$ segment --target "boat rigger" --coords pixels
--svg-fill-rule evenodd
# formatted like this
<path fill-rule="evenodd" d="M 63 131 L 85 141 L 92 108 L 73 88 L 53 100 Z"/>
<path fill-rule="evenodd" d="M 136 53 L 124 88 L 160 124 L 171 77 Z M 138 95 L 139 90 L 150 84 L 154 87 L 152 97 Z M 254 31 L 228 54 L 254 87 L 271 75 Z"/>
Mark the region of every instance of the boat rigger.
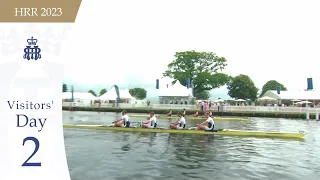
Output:
<path fill-rule="evenodd" d="M 212 119 L 219 121 L 235 121 L 250 122 L 250 120 L 248 119 L 243 118 L 227 117 L 215 117 Z M 207 118 L 203 117 L 197 117 L 189 116 L 185 116 L 185 119 L 190 120 L 204 120 Z M 168 119 L 179 118 L 176 116 L 158 116 L 156 115 L 157 118 Z M 142 118 L 146 118 L 150 116 L 148 115 L 130 115 L 130 117 Z"/>
<path fill-rule="evenodd" d="M 63 125 L 64 128 L 70 128 L 85 129 L 106 130 L 120 131 L 131 132 L 145 132 L 166 133 L 171 133 L 192 134 L 203 134 L 212 135 L 233 136 L 242 136 L 253 137 L 268 138 L 272 138 L 293 139 L 303 139 L 306 134 L 307 133 L 301 132 L 297 133 L 293 133 L 271 132 L 249 131 L 235 130 L 225 129 L 219 130 L 216 132 L 209 132 L 198 130 L 191 130 L 190 128 L 185 130 L 179 130 L 160 128 L 151 129 L 145 128 L 140 128 L 138 127 L 134 128 L 130 128 L 114 127 L 102 125 Z"/>

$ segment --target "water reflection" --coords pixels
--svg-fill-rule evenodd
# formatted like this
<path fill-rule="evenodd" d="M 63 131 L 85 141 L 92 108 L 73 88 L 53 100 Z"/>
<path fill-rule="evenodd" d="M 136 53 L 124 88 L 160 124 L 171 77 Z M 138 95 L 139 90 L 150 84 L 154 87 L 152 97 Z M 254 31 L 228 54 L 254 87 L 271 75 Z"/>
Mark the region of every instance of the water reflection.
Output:
<path fill-rule="evenodd" d="M 123 135 L 123 139 L 122 137 L 123 142 L 127 143 L 123 145 L 122 144 L 121 149 L 123 151 L 127 151 L 131 150 L 131 147 L 132 143 L 130 142 L 128 142 L 130 138 L 130 134 L 126 133 L 124 134 Z"/>
<path fill-rule="evenodd" d="M 145 144 L 146 144 L 150 147 L 152 147 L 155 143 L 157 135 L 157 133 L 143 133 L 138 132 L 134 133 L 123 133 L 122 141 L 120 142 L 124 143 L 121 147 L 122 150 L 125 151 L 129 151 L 140 143 Z M 113 132 L 116 133 L 122 133 L 120 132 Z M 144 140 L 149 139 L 146 141 Z"/>
<path fill-rule="evenodd" d="M 213 159 L 210 157 L 214 156 L 214 154 L 212 150 L 214 148 L 213 144 L 214 140 L 214 136 L 209 136 L 211 135 L 205 136 L 194 135 L 178 134 L 171 134 L 169 135 L 170 141 L 170 147 L 172 148 L 177 160 L 185 161 L 189 161 L 193 162 L 192 156 L 193 157 L 197 157 L 203 159 L 204 157 L 209 159 Z"/>

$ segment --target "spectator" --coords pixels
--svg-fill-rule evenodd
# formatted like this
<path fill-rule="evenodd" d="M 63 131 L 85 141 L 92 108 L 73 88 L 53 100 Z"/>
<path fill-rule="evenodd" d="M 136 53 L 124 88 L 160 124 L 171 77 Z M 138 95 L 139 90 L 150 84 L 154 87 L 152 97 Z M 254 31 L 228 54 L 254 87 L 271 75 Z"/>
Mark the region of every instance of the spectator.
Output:
<path fill-rule="evenodd" d="M 201 111 L 203 111 L 204 104 L 203 100 L 200 104 Z"/>

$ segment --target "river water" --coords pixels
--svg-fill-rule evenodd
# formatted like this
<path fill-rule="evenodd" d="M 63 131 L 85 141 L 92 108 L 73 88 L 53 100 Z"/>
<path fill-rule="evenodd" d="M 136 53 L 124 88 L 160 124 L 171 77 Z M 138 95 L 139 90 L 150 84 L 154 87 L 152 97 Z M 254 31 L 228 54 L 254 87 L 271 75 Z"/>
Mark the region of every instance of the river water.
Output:
<path fill-rule="evenodd" d="M 189 179 L 216 180 L 314 180 L 320 180 L 320 122 L 313 120 L 303 120 L 260 118 L 250 118 L 251 123 L 227 121 L 216 121 L 216 128 L 222 128 L 252 130 L 293 132 L 304 131 L 308 133 L 303 141 L 299 141 L 276 139 L 198 135 L 142 133 L 116 132 L 92 130 L 64 129 L 66 149 L 68 164 L 72 180 L 156 180 L 164 179 L 185 180 Z M 108 124 L 117 118 L 120 114 L 112 113 L 82 112 L 71 112 L 63 111 L 64 124 Z M 167 126 L 170 120 L 162 119 L 157 121 L 159 126 Z M 190 120 L 187 126 L 193 126 L 200 121 Z M 144 121 L 144 118 L 130 118 L 134 121 Z"/>

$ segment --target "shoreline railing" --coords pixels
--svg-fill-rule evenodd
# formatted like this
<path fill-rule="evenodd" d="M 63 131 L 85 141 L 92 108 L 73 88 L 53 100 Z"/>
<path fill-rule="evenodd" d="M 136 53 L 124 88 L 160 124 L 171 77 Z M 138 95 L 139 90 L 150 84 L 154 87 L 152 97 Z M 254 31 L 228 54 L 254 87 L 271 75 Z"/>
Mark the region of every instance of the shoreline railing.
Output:
<path fill-rule="evenodd" d="M 307 107 L 293 107 L 265 106 L 237 106 L 224 105 L 220 106 L 211 106 L 211 110 L 215 111 L 232 112 L 266 112 L 273 113 L 271 112 L 278 113 L 315 113 L 319 112 L 319 108 Z M 184 109 L 197 111 L 195 110 L 200 110 L 200 106 L 198 105 L 194 105 L 172 104 L 150 104 L 149 106 L 146 104 L 136 104 L 120 103 L 118 107 L 119 108 L 140 108 L 155 109 L 159 109 L 170 110 L 168 109 L 177 110 L 182 110 Z M 89 107 L 99 107 L 99 105 L 97 104 L 91 105 L 80 103 L 74 103 L 74 106 Z M 113 104 L 101 104 L 101 108 L 106 107 L 114 107 L 117 105 Z M 63 102 L 63 106 L 68 107 L 70 107 L 70 102 Z"/>

